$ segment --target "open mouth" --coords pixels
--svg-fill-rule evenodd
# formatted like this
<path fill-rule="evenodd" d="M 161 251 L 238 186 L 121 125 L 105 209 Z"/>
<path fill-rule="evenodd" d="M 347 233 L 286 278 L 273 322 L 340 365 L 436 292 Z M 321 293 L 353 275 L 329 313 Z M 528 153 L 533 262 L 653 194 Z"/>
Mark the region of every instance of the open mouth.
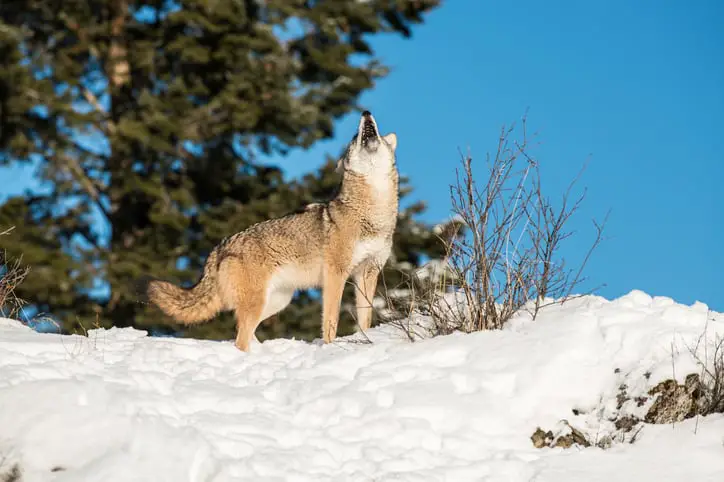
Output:
<path fill-rule="evenodd" d="M 378 134 L 375 122 L 370 112 L 365 110 L 362 115 L 360 130 L 361 140 L 363 146 L 367 146 L 372 140 L 377 141 L 378 137 Z"/>

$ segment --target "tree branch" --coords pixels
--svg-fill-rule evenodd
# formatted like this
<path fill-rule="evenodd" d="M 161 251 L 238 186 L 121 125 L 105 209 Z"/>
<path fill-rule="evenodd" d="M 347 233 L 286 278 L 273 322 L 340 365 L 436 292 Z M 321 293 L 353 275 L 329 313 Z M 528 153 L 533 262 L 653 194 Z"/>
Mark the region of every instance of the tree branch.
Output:
<path fill-rule="evenodd" d="M 110 219 L 110 216 L 108 212 L 102 204 L 100 194 L 93 181 L 86 173 L 78 161 L 71 156 L 67 155 L 62 155 L 63 159 L 66 163 L 75 179 L 76 179 L 85 192 L 97 206 L 106 219 Z"/>

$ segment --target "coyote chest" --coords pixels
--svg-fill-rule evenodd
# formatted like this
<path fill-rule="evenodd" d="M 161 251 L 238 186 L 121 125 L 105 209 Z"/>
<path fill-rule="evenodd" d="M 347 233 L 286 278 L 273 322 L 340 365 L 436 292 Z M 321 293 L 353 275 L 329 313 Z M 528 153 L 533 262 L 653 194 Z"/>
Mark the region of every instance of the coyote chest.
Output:
<path fill-rule="evenodd" d="M 365 261 L 372 261 L 380 264 L 384 264 L 388 258 L 391 248 L 391 241 L 383 237 L 376 237 L 372 238 L 362 239 L 356 242 L 353 249 L 351 264 L 354 268 Z"/>
<path fill-rule="evenodd" d="M 395 186 L 388 176 L 385 182 L 380 182 L 371 189 L 370 199 L 360 220 L 362 232 L 360 238 L 354 242 L 351 262 L 353 269 L 363 262 L 368 261 L 374 262 L 381 267 L 387 260 L 390 254 L 392 245 L 392 236 L 396 226 L 398 205 Z"/>

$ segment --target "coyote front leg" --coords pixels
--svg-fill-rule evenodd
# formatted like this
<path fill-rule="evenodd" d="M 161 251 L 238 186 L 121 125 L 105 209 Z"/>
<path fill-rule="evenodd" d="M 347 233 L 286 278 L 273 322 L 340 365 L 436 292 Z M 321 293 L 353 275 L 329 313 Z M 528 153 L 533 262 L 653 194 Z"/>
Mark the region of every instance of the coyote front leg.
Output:
<path fill-rule="evenodd" d="M 325 264 L 323 279 L 323 290 L 322 294 L 323 298 L 323 328 L 322 333 L 324 342 L 329 343 L 336 338 L 339 316 L 341 300 L 345 282 L 347 277 L 345 272 L 339 268 L 329 264 Z"/>
<path fill-rule="evenodd" d="M 361 330 L 365 331 L 369 329 L 371 325 L 372 313 L 372 302 L 375 294 L 378 276 L 381 270 L 379 264 L 375 261 L 369 261 L 361 266 L 355 274 L 357 322 Z"/>

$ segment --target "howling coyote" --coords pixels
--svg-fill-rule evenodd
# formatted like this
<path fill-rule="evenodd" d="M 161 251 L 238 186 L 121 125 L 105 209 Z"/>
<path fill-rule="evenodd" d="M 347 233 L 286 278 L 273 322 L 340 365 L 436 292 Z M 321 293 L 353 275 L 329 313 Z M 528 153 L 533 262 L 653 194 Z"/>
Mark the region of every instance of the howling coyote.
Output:
<path fill-rule="evenodd" d="M 372 312 L 371 304 L 380 271 L 390 255 L 398 211 L 398 175 L 395 158 L 397 138 L 394 132 L 381 137 L 371 112 L 364 111 L 357 131 L 337 165 L 338 172 L 343 172 L 339 193 L 330 202 L 310 204 L 301 212 L 261 222 L 223 240 L 211 252 L 205 264 L 203 275 L 195 286 L 185 289 L 157 279 L 147 283 L 146 292 L 149 300 L 178 322 L 188 325 L 208 321 L 222 310 L 234 310 L 237 322 L 236 347 L 246 352 L 260 322 L 284 309 L 290 303 L 295 290 L 321 287 L 323 299 L 322 336 L 326 344 L 336 337 L 341 298 L 346 281 L 351 275 L 356 286 L 357 317 L 360 328 L 365 331 L 370 327 Z"/>

